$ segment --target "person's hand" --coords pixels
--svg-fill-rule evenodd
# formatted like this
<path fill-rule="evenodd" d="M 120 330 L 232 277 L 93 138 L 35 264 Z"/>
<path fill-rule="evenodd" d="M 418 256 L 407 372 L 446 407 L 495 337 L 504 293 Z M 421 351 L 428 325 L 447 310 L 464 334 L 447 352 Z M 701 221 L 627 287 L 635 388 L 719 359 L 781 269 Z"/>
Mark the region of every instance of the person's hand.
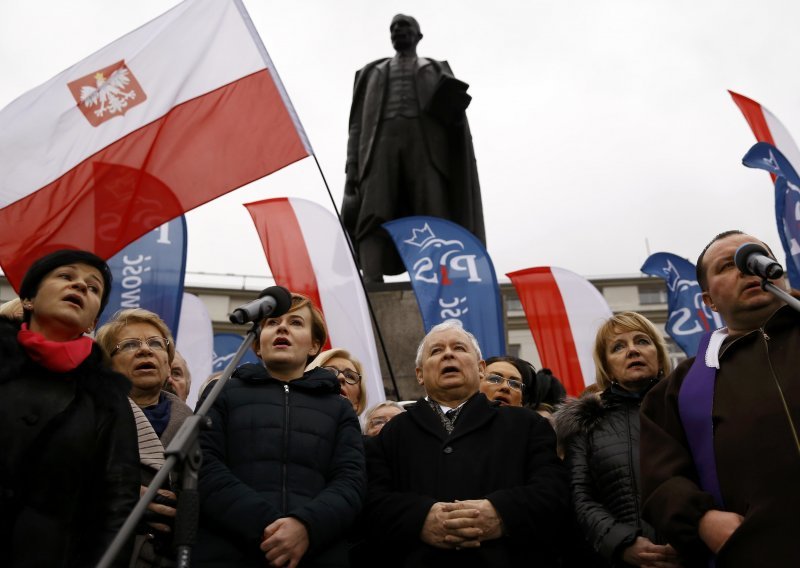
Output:
<path fill-rule="evenodd" d="M 730 512 L 715 510 L 713 509 L 708 511 L 701 517 L 698 529 L 699 536 L 713 553 L 717 554 L 732 534 L 741 524 L 744 519 L 741 515 Z"/>
<path fill-rule="evenodd" d="M 150 513 L 155 515 L 173 518 L 173 520 L 176 516 L 176 508 L 172 504 L 177 505 L 177 497 L 174 492 L 163 489 L 159 489 L 156 498 L 160 503 L 152 501 L 148 504 L 147 508 Z M 171 528 L 166 524 L 152 521 L 148 521 L 148 525 L 155 530 L 163 532 L 171 532 Z M 148 488 L 145 486 L 140 486 L 140 497 L 144 495 Z"/>
<path fill-rule="evenodd" d="M 454 510 L 474 510 L 479 513 L 473 517 L 474 521 L 473 526 L 480 530 L 479 540 L 482 541 L 500 538 L 503 534 L 503 526 L 502 521 L 492 503 L 486 499 L 472 500 L 457 501 L 453 504 Z M 448 527 L 447 521 L 444 527 Z"/>
<path fill-rule="evenodd" d="M 437 502 L 430 509 L 423 524 L 420 536 L 422 541 L 434 547 L 448 549 L 470 548 L 481 546 L 478 539 L 481 530 L 475 526 L 474 518 L 480 514 L 477 510 L 464 507 L 458 507 L 453 503 Z M 445 527 L 448 522 L 450 527 Z"/>
<path fill-rule="evenodd" d="M 350 196 L 357 197 L 358 189 L 358 167 L 354 164 L 347 166 L 346 171 L 344 194 L 346 196 Z"/>
<path fill-rule="evenodd" d="M 639 566 L 645 568 L 680 568 L 680 564 L 678 556 L 675 550 L 669 545 L 657 545 L 653 543 L 645 537 L 638 536 L 632 545 L 628 546 L 623 552 L 622 559 L 625 563 L 635 566 Z"/>
<path fill-rule="evenodd" d="M 309 538 L 306 528 L 298 519 L 291 517 L 283 517 L 273 522 L 265 528 L 260 549 L 264 552 L 269 565 L 277 568 L 281 567 L 296 568 L 309 546 Z"/>

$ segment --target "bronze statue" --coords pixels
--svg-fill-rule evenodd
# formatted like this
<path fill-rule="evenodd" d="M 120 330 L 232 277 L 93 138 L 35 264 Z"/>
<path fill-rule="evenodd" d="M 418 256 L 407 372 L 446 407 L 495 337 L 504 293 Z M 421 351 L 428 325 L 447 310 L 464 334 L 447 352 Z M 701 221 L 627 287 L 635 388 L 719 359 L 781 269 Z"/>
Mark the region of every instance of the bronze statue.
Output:
<path fill-rule="evenodd" d="M 392 19 L 390 30 L 395 56 L 372 61 L 356 73 L 350 120 L 342 219 L 357 252 L 366 281 L 381 282 L 383 275 L 401 274 L 405 270 L 393 244 L 380 224 L 393 219 L 415 215 L 442 217 L 462 225 L 485 243 L 485 236 L 480 191 L 471 136 L 464 111 L 472 98 L 466 93 L 468 85 L 455 78 L 447 62 L 417 56 L 416 47 L 422 36 L 419 25 L 413 17 L 399 14 Z"/>

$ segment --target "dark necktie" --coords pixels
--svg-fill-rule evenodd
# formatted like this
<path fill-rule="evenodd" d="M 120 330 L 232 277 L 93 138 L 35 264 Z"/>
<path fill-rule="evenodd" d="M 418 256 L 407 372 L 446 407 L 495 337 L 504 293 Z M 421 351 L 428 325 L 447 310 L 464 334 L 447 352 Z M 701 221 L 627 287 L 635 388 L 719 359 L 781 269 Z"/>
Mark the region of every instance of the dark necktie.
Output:
<path fill-rule="evenodd" d="M 451 409 L 447 411 L 446 410 L 445 415 L 449 420 L 452 424 L 454 422 L 458 415 L 458 409 Z"/>

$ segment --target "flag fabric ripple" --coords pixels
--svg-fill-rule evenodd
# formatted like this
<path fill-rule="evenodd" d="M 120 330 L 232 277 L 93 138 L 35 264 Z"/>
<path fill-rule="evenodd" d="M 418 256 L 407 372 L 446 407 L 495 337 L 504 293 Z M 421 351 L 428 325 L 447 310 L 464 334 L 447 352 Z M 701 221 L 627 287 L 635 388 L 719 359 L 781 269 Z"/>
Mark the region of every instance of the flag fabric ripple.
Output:
<path fill-rule="evenodd" d="M 512 272 L 507 274 L 515 288 L 520 299 L 543 366 L 551 369 L 564 385 L 569 395 L 577 396 L 589 385 L 595 382 L 595 369 L 592 356 L 596 331 L 603 322 L 613 315 L 603 295 L 587 280 L 576 273 L 557 267 L 535 267 Z"/>
<path fill-rule="evenodd" d="M 765 142 L 777 147 L 796 168 L 800 168 L 800 150 L 788 131 L 775 115 L 756 101 L 730 90 L 729 93 L 744 116 L 757 140 L 761 142 Z"/>
<path fill-rule="evenodd" d="M 643 273 L 664 279 L 668 294 L 668 317 L 664 328 L 689 358 L 696 355 L 700 342 L 704 334 L 724 326 L 721 316 L 703 303 L 702 291 L 696 279 L 696 267 L 692 262 L 671 253 L 659 252 L 649 256 L 641 268 Z"/>
<path fill-rule="evenodd" d="M 744 166 L 760 168 L 769 172 L 774 183 L 776 224 L 787 261 L 787 272 L 792 288 L 800 288 L 800 180 L 796 173 L 800 168 L 800 150 L 788 131 L 775 115 L 757 102 L 742 95 L 729 91 L 734 101 L 740 109 L 759 143 L 752 147 L 743 160 Z"/>
<path fill-rule="evenodd" d="M 368 407 L 386 399 L 378 356 L 365 295 L 343 231 L 336 216 L 319 204 L 300 198 L 276 198 L 246 204 L 260 237 L 275 282 L 291 291 L 308 296 L 323 310 L 330 338 L 325 348 L 345 348 L 363 364 L 365 376 L 361 386 L 366 389 Z"/>
<path fill-rule="evenodd" d="M 10 103 L 0 113 L 0 263 L 15 288 L 29 265 L 37 256 L 64 246 L 88 249 L 107 259 L 148 231 L 189 210 L 310 155 L 311 148 L 272 63 L 240 0 L 186 0 L 161 16 L 122 37 Z"/>

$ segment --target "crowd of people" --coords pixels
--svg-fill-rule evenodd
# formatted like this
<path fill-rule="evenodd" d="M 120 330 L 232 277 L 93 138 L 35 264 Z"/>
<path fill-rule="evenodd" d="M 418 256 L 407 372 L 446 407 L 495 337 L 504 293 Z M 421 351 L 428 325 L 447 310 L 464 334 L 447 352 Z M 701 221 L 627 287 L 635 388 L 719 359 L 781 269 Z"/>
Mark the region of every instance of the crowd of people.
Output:
<path fill-rule="evenodd" d="M 410 404 L 387 401 L 368 406 L 362 365 L 344 346 L 322 351 L 328 337 L 323 314 L 307 297 L 293 293 L 288 312 L 259 321 L 253 348 L 260 362 L 238 367 L 210 407 L 211 426 L 200 433 L 199 526 L 191 564 L 206 567 L 390 566 L 405 567 L 600 567 L 789 566 L 800 562 L 793 540 L 800 497 L 796 482 L 800 473 L 800 392 L 794 348 L 800 340 L 800 315 L 736 268 L 732 257 L 740 244 L 757 240 L 736 230 L 717 235 L 697 259 L 698 278 L 705 304 L 722 315 L 727 326 L 708 335 L 696 355 L 672 370 L 663 337 L 653 323 L 637 312 L 620 312 L 598 326 L 594 348 L 595 383 L 578 397 L 568 397 L 554 373 L 507 354 L 485 358 L 475 337 L 453 319 L 432 327 L 418 346 L 415 375 L 426 395 Z M 20 299 L 0 308 L 0 541 L 8 567 L 94 566 L 165 462 L 165 449 L 192 412 L 185 402 L 192 378 L 167 325 L 157 314 L 140 308 L 120 311 L 98 330 L 93 329 L 108 300 L 112 276 L 104 260 L 85 251 L 59 250 L 33 262 L 20 285 Z M 174 527 L 181 513 L 177 480 L 168 477 L 114 565 L 164 568 L 175 564 Z M 212 388 L 202 387 L 201 404 Z"/>

